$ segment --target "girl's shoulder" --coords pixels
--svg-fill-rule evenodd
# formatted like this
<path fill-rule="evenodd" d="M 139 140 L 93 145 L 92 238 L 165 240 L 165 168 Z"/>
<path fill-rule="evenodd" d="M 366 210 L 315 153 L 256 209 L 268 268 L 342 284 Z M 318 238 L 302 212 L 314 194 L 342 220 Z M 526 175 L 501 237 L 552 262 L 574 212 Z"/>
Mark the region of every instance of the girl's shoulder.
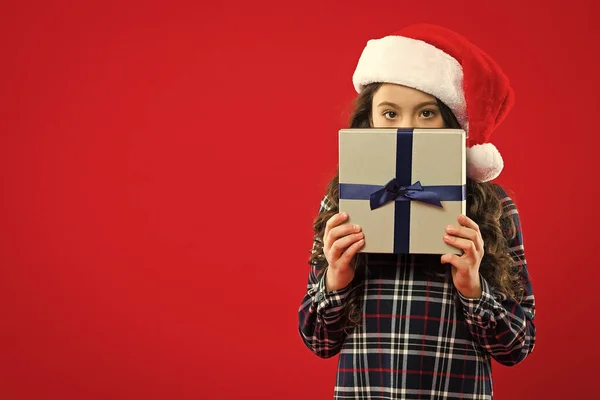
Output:
<path fill-rule="evenodd" d="M 514 223 L 519 224 L 519 213 L 516 203 L 515 205 L 514 194 L 511 190 L 508 190 L 504 187 L 496 183 L 492 184 L 498 195 L 502 208 L 503 217 L 513 219 Z"/>
<path fill-rule="evenodd" d="M 497 183 L 491 183 L 489 184 L 493 187 L 502 203 L 507 204 L 514 205 L 514 193 L 513 191 L 506 188 Z"/>
<path fill-rule="evenodd" d="M 488 186 L 489 185 L 497 192 L 500 197 L 504 197 L 508 196 L 508 190 L 504 187 L 498 183 L 494 182 L 488 182 Z"/>
<path fill-rule="evenodd" d="M 320 203 L 319 212 L 320 213 L 331 211 L 335 206 L 335 202 L 330 198 L 328 194 L 325 194 L 322 198 Z"/>

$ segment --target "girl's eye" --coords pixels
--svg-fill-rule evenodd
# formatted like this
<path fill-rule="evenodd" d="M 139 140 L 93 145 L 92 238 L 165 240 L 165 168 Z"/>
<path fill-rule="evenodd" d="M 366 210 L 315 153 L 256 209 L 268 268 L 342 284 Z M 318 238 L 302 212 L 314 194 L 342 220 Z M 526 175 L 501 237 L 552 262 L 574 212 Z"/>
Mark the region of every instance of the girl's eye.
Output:
<path fill-rule="evenodd" d="M 422 118 L 428 119 L 433 118 L 435 116 L 435 112 L 431 110 L 425 110 L 421 112 L 421 115 L 424 117 Z"/>
<path fill-rule="evenodd" d="M 383 115 L 388 119 L 394 119 L 397 115 L 398 114 L 393 111 L 385 111 Z"/>

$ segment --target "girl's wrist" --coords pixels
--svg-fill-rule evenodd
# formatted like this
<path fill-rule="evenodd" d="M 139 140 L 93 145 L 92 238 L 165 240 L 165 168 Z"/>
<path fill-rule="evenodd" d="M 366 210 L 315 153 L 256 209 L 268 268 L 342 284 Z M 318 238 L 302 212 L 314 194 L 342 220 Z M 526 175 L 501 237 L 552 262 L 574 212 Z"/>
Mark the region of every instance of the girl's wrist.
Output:
<path fill-rule="evenodd" d="M 456 288 L 460 293 L 464 297 L 471 299 L 479 299 L 482 294 L 482 288 L 479 276 L 471 282 L 469 285 L 463 286 L 458 286 L 455 284 Z"/>
<path fill-rule="evenodd" d="M 334 271 L 327 269 L 326 274 L 325 284 L 327 293 L 345 288 L 347 286 L 351 283 L 352 277 L 349 279 L 345 279 L 341 277 Z"/>

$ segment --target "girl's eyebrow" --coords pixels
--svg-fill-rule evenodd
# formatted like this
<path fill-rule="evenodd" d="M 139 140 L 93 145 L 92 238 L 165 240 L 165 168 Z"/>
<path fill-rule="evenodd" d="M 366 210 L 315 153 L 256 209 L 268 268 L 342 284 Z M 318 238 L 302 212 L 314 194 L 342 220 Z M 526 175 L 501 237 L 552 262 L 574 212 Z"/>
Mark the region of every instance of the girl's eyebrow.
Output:
<path fill-rule="evenodd" d="M 380 103 L 379 102 L 378 107 L 384 106 L 387 106 L 395 108 L 400 108 L 397 104 L 390 102 L 385 101 Z"/>
<path fill-rule="evenodd" d="M 425 106 L 438 106 L 438 103 L 435 101 L 427 101 L 429 102 L 424 102 L 417 105 L 416 108 L 421 108 Z"/>
<path fill-rule="evenodd" d="M 438 103 L 435 101 L 429 101 L 418 104 L 414 107 L 417 108 L 421 108 L 425 106 L 438 106 Z M 385 101 L 378 104 L 378 107 L 387 106 L 399 109 L 401 107 L 396 104 L 392 102 Z"/>

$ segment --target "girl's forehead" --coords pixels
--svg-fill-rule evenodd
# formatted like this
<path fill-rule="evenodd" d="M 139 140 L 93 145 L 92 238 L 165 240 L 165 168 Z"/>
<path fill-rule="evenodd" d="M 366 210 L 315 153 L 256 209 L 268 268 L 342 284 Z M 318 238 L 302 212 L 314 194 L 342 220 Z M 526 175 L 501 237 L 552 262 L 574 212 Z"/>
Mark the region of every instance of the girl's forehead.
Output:
<path fill-rule="evenodd" d="M 419 103 L 429 101 L 435 101 L 435 97 L 416 89 L 401 85 L 389 83 L 383 83 L 376 93 L 375 93 L 373 98 L 374 102 L 388 101 L 401 102 L 417 102 Z"/>

